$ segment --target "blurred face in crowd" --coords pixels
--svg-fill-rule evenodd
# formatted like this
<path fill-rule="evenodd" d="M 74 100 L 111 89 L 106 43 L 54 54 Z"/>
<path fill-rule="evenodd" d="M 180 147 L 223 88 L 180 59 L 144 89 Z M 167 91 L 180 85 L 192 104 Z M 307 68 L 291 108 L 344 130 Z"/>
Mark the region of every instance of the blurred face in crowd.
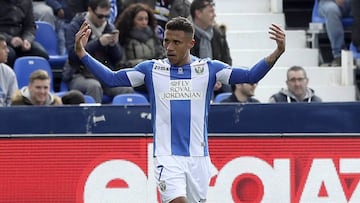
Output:
<path fill-rule="evenodd" d="M 204 5 L 204 7 L 198 10 L 196 10 L 195 15 L 196 15 L 195 20 L 196 25 L 203 29 L 206 29 L 213 26 L 215 23 L 215 18 L 216 16 L 215 11 L 214 4 L 208 3 L 210 2 L 205 2 Z"/>
<path fill-rule="evenodd" d="M 92 10 L 89 6 L 88 10 L 90 15 L 90 19 L 95 26 L 99 27 L 105 23 L 108 19 L 110 16 L 110 8 L 102 8 L 98 7 L 94 10 Z"/>
<path fill-rule="evenodd" d="M 257 84 L 256 83 L 254 84 L 247 83 L 244 83 L 240 84 L 236 84 L 236 88 L 238 92 L 239 90 L 241 94 L 247 97 L 251 97 L 255 95 L 254 94 Z"/>
<path fill-rule="evenodd" d="M 296 71 L 289 71 L 288 74 L 286 83 L 289 91 L 293 94 L 298 98 L 303 98 L 306 94 L 306 92 L 308 84 L 308 79 L 305 75 L 305 74 L 302 70 L 298 70 Z"/>
<path fill-rule="evenodd" d="M 29 84 L 29 89 L 31 97 L 31 99 L 34 105 L 44 105 L 50 93 L 50 80 L 46 79 L 44 80 L 36 79 Z"/>
<path fill-rule="evenodd" d="M 8 49 L 6 41 L 0 41 L 0 63 L 6 63 L 8 58 L 9 49 Z"/>
<path fill-rule="evenodd" d="M 144 28 L 148 25 L 149 21 L 148 13 L 145 11 L 139 11 L 136 15 L 134 19 L 134 26 L 139 29 L 143 29 Z"/>

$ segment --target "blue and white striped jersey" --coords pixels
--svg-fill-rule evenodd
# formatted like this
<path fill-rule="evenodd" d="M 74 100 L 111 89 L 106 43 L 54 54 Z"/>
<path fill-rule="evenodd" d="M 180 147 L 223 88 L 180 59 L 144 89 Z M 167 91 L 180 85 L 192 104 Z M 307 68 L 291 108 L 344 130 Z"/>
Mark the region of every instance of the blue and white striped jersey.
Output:
<path fill-rule="evenodd" d="M 158 60 L 149 60 L 141 63 L 130 69 L 125 69 L 115 72 L 113 72 L 95 60 L 91 56 L 87 55 L 81 59 L 84 65 L 98 78 L 108 86 L 138 86 L 145 84 L 148 90 L 151 107 L 154 138 L 154 156 L 167 155 L 192 156 L 208 156 L 208 142 L 207 138 L 208 112 L 210 100 L 216 80 L 226 84 L 245 83 L 257 83 L 271 68 L 262 60 L 250 69 L 234 68 L 226 64 L 216 60 L 200 59 L 192 57 L 191 63 L 179 67 L 170 65 L 168 59 Z"/>

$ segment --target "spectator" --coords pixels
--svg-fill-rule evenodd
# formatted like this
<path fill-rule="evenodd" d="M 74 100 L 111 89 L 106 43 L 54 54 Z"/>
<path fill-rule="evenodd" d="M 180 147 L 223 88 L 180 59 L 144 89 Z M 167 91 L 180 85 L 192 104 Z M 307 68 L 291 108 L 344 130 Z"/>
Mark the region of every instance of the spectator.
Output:
<path fill-rule="evenodd" d="M 43 21 L 47 22 L 52 25 L 55 30 L 55 24 L 56 18 L 52 9 L 47 4 L 45 0 L 33 0 L 32 3 L 33 8 L 34 18 L 36 21 Z"/>
<path fill-rule="evenodd" d="M 88 11 L 79 14 L 75 16 L 69 25 L 66 31 L 66 45 L 69 56 L 69 64 L 65 65 L 63 74 L 63 78 L 68 81 L 70 89 L 76 89 L 87 95 L 89 95 L 93 97 L 97 103 L 101 103 L 103 94 L 114 96 L 120 94 L 133 92 L 133 88 L 129 87 L 117 87 L 111 88 L 103 86 L 83 65 L 82 63 L 76 55 L 74 51 L 75 34 L 80 28 L 84 21 L 88 22 L 92 29 L 92 33 L 88 43 L 86 46 L 86 50 L 94 57 L 113 70 L 117 70 L 122 58 L 122 53 L 121 48 L 118 42 L 119 37 L 119 33 L 115 31 L 113 24 L 107 22 L 110 14 L 110 2 L 107 0 L 90 0 L 89 2 Z"/>
<path fill-rule="evenodd" d="M 353 0 L 351 1 L 352 5 L 351 7 L 352 11 L 352 14 L 354 18 L 353 25 L 352 36 L 352 40 L 353 44 L 357 47 L 358 52 L 360 52 L 360 1 L 358 0 Z"/>
<path fill-rule="evenodd" d="M 143 3 L 149 5 L 154 11 L 155 16 L 157 20 L 158 26 L 159 24 L 162 29 L 164 29 L 166 22 L 171 19 L 178 16 L 187 17 L 190 15 L 190 1 L 188 0 L 170 0 L 166 1 L 162 0 L 124 0 L 124 6 L 125 8 L 134 3 Z"/>
<path fill-rule="evenodd" d="M 330 65 L 333 66 L 341 66 L 341 50 L 345 48 L 344 28 L 342 24 L 342 18 L 350 15 L 350 0 L 320 0 L 318 10 L 319 16 L 324 18 L 325 20 L 326 33 L 327 33 L 331 46 L 333 59 Z M 359 0 L 354 0 L 357 1 Z"/>
<path fill-rule="evenodd" d="M 200 58 L 209 58 L 222 61 L 232 66 L 232 60 L 230 54 L 229 47 L 226 38 L 226 28 L 223 26 L 219 27 L 215 26 L 215 18 L 216 16 L 214 7 L 215 3 L 211 0 L 193 0 L 191 4 L 190 11 L 192 19 L 194 23 L 195 29 L 195 45 L 191 50 L 191 54 Z M 217 82 L 215 86 L 214 92 L 214 96 L 220 93 L 227 92 L 231 92 L 231 87 L 227 85 Z"/>
<path fill-rule="evenodd" d="M 47 59 L 49 58 L 48 54 L 44 48 L 38 43 L 34 41 L 35 35 L 35 24 L 34 20 L 32 2 L 29 0 L 15 0 L 11 1 L 1 1 L 0 12 L 0 33 L 4 34 L 7 39 L 7 43 L 9 50 L 8 60 L 7 64 L 12 67 L 17 57 L 26 56 L 38 56 L 43 57 Z"/>
<path fill-rule="evenodd" d="M 124 55 L 123 64 L 125 64 L 129 67 L 133 67 L 140 62 L 150 59 L 157 59 L 162 58 L 165 56 L 163 47 L 160 41 L 157 37 L 155 31 L 157 24 L 156 20 L 154 16 L 150 7 L 145 4 L 139 3 L 135 3 L 126 8 L 117 20 L 115 25 L 117 29 L 121 31 L 119 35 L 119 42 L 125 51 Z"/>
<path fill-rule="evenodd" d="M 320 97 L 316 96 L 314 90 L 308 87 L 308 84 L 309 80 L 307 76 L 306 72 L 304 68 L 299 66 L 293 66 L 288 69 L 287 74 L 287 79 L 286 83 L 287 85 L 287 89 L 282 89 L 277 93 L 273 95 L 269 98 L 271 103 L 282 102 L 292 103 L 293 102 L 320 102 L 322 101 Z"/>
<path fill-rule="evenodd" d="M 163 58 L 165 54 L 164 50 L 160 41 L 156 34 L 156 29 L 157 23 L 154 15 L 151 9 L 148 5 L 140 3 L 134 3 L 126 8 L 122 13 L 117 20 L 115 25 L 118 30 L 121 30 L 119 37 L 119 44 L 123 47 L 124 51 L 124 56 L 122 62 L 122 67 L 132 67 L 141 62 L 145 60 L 152 59 L 156 59 Z M 147 91 L 145 86 L 135 87 L 135 90 L 147 96 Z"/>
<path fill-rule="evenodd" d="M 19 90 L 16 91 L 12 98 L 12 105 L 61 105 L 62 103 L 61 98 L 57 96 L 54 94 L 50 93 L 50 78 L 47 72 L 39 69 L 39 70 L 34 71 L 30 76 L 29 81 L 29 85 L 24 87 Z"/>
<path fill-rule="evenodd" d="M 71 90 L 61 97 L 62 103 L 65 105 L 76 105 L 80 104 L 85 103 L 85 99 L 83 93 L 77 90 Z"/>
<path fill-rule="evenodd" d="M 65 31 L 66 27 L 71 21 L 73 17 L 70 9 L 67 4 L 68 0 L 45 0 L 46 4 L 52 8 L 53 13 L 54 13 L 56 18 L 55 23 L 55 28 L 57 35 L 58 40 L 59 54 L 61 55 L 66 54 L 65 39 Z"/>
<path fill-rule="evenodd" d="M 255 83 L 239 83 L 241 84 L 237 84 L 231 85 L 232 90 L 232 94 L 227 98 L 219 102 L 224 103 L 259 103 L 261 102 L 252 96 L 254 96 L 254 92 L 256 88 L 257 84 Z"/>
<path fill-rule="evenodd" d="M 5 36 L 0 34 L 0 106 L 10 106 L 11 102 L 11 97 L 18 88 L 17 79 L 15 74 L 11 67 L 5 64 L 7 61 L 9 50 L 7 46 L 6 40 Z"/>

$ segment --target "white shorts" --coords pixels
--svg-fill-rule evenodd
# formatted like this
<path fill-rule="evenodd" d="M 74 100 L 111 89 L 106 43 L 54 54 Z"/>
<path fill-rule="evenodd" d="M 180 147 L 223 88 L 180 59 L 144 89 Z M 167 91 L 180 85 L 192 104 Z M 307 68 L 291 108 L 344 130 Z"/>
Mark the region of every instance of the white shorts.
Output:
<path fill-rule="evenodd" d="M 155 177 L 159 191 L 160 191 L 161 197 L 163 203 L 167 203 L 178 197 L 186 197 L 189 203 L 196 202 L 205 202 L 211 176 L 211 164 L 210 157 L 196 157 L 174 156 L 158 156 L 154 158 L 155 173 Z"/>

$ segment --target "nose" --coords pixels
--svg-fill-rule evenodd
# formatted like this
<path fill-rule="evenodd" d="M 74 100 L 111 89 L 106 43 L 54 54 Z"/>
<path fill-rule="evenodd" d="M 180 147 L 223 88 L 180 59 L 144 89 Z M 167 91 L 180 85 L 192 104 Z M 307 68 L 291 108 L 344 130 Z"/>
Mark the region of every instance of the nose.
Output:
<path fill-rule="evenodd" d="M 166 46 L 166 50 L 169 51 L 170 51 L 174 50 L 173 45 L 173 43 L 168 43 Z"/>

